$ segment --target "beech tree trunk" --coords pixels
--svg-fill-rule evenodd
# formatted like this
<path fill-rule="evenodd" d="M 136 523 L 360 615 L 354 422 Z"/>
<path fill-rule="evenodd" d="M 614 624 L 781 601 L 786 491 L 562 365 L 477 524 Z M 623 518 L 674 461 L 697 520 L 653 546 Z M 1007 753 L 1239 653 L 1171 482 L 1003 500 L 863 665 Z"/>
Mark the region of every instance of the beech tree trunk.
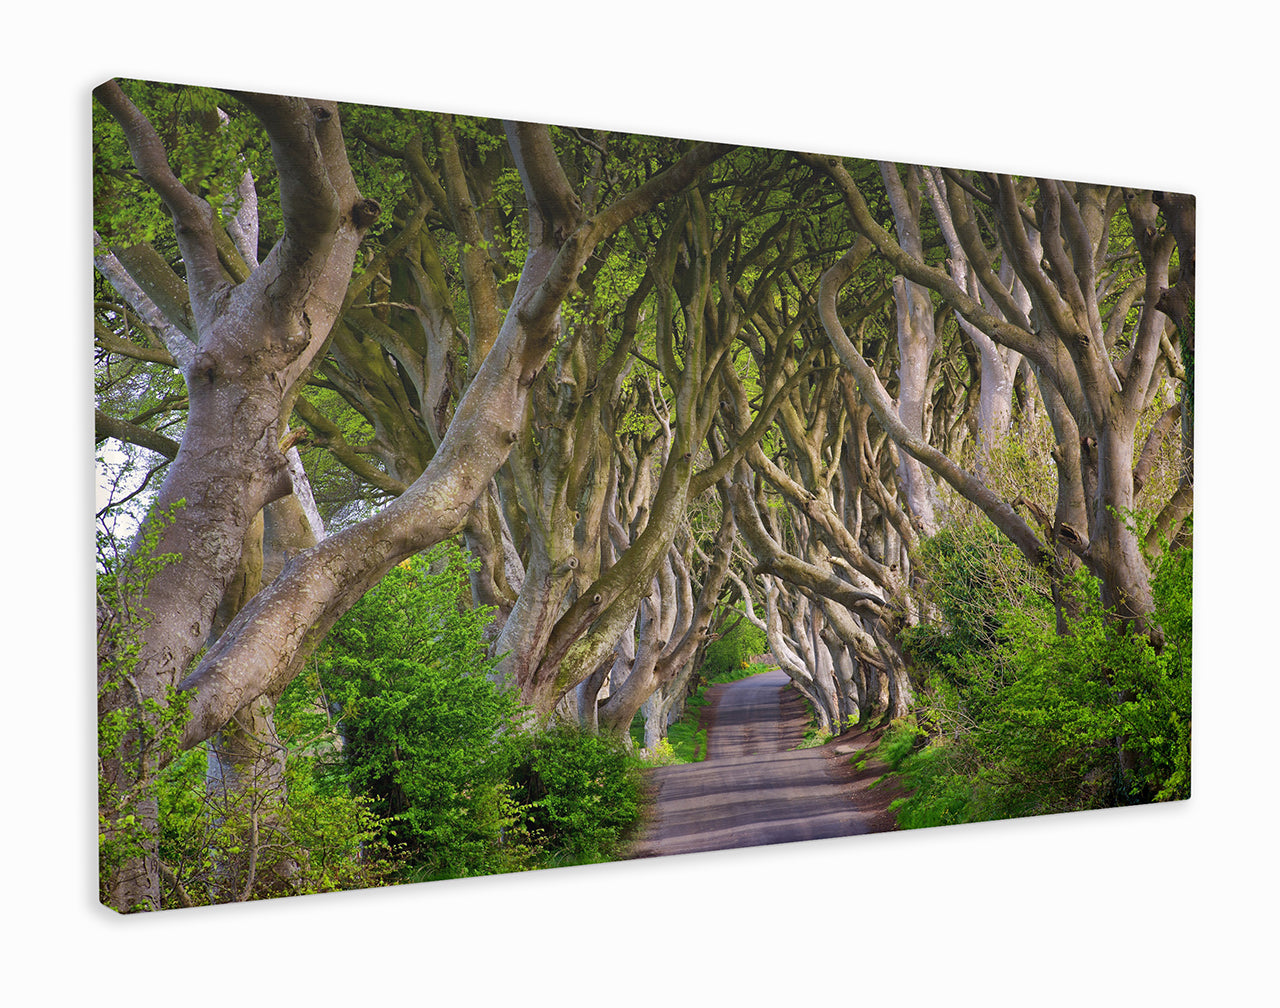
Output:
<path fill-rule="evenodd" d="M 837 159 L 803 156 L 807 163 L 827 173 L 842 193 L 856 228 L 865 236 L 823 279 L 822 322 L 883 427 L 903 449 L 934 470 L 981 510 L 1056 582 L 1070 569 L 1061 556 L 1069 551 L 1102 581 L 1104 598 L 1121 620 L 1135 623 L 1158 642 L 1158 631 L 1146 623 L 1152 604 L 1147 569 L 1131 524 L 1133 499 L 1134 433 L 1138 417 L 1154 397 L 1162 375 L 1162 348 L 1172 324 L 1158 306 L 1170 291 L 1168 271 L 1176 237 L 1159 231 L 1152 195 L 1036 179 L 1035 228 L 1028 227 L 1026 201 L 1030 185 L 1002 175 L 992 181 L 1001 249 L 1031 299 L 1031 320 L 993 269 L 994 254 L 981 243 L 969 194 L 952 175 L 947 175 L 947 200 L 958 238 L 981 286 L 1001 312 L 995 315 L 944 272 L 928 265 L 888 234 L 872 217 L 855 183 Z M 837 315 L 835 295 L 873 246 L 907 277 L 934 290 L 966 320 L 997 342 L 1026 356 L 1036 368 L 1040 387 L 1051 386 L 1083 439 L 1079 470 L 1061 484 L 1069 489 L 1082 485 L 1089 500 L 1086 530 L 1037 519 L 1039 533 L 975 475 L 963 469 L 901 422 L 880 382 L 850 342 Z M 1100 279 L 1110 248 L 1109 221 L 1124 197 L 1143 268 L 1105 320 L 1101 308 L 1107 289 Z M 1143 305 L 1136 326 L 1128 327 L 1128 310 L 1141 288 Z M 1112 361 L 1112 346 L 1126 333 L 1130 349 L 1117 361 Z M 1071 466 L 1071 453 L 1060 448 L 1055 460 L 1061 469 Z"/>
<path fill-rule="evenodd" d="M 711 144 L 698 146 L 676 164 L 587 221 L 580 221 L 574 198 L 551 149 L 545 128 L 509 123 L 507 136 L 521 171 L 530 205 L 532 242 L 510 312 L 456 410 L 442 442 L 423 474 L 399 497 L 372 519 L 329 536 L 324 542 L 290 560 L 281 576 L 251 602 L 181 687 L 192 694 L 188 704 L 192 713 L 183 744 L 194 744 L 226 720 L 247 699 L 289 681 L 335 620 L 394 564 L 460 529 L 472 504 L 487 487 L 518 437 L 529 389 L 554 345 L 559 325 L 558 307 L 596 244 L 627 221 L 683 187 L 724 150 Z"/>
<path fill-rule="evenodd" d="M 160 195 L 172 217 L 185 266 L 196 340 L 183 371 L 190 406 L 182 442 L 159 490 L 152 513 L 162 525 L 153 554 L 181 557 L 161 567 L 150 580 L 142 603 L 153 616 L 139 631 L 139 647 L 129 675 L 143 697 L 161 706 L 207 638 L 218 606 L 237 570 L 248 530 L 265 505 L 290 493 L 291 479 L 281 440 L 284 407 L 289 392 L 320 349 L 336 317 L 362 235 L 378 214 L 377 204 L 360 196 L 351 177 L 334 103 L 256 95 L 239 96 L 265 126 L 277 161 L 292 166 L 280 179 L 285 234 L 266 259 L 237 284 L 224 267 L 215 238 L 212 207 L 187 191 L 169 169 L 158 134 L 113 81 L 95 89 L 95 96 L 122 125 L 138 172 Z M 147 880 L 143 890 L 112 884 L 111 904 L 119 909 L 158 906 L 158 888 L 150 872 L 123 872 Z M 129 756 L 108 760 L 103 771 L 120 792 L 130 790 Z M 130 703 L 119 691 L 103 700 L 109 709 Z M 148 531 L 144 525 L 134 549 L 141 549 Z M 133 735 L 124 742 L 126 749 L 142 743 Z"/>
<path fill-rule="evenodd" d="M 546 127 L 510 123 L 507 137 L 527 192 L 530 247 L 506 324 L 472 360 L 482 361 L 429 466 L 407 491 L 379 515 L 291 558 L 275 581 L 251 600 L 189 675 L 188 666 L 208 635 L 216 609 L 240 562 L 246 531 L 263 507 L 292 490 L 281 429 L 297 383 L 323 348 L 347 295 L 356 248 L 380 209 L 358 193 L 348 164 L 335 104 L 259 95 L 238 95 L 265 127 L 278 171 L 285 234 L 260 265 L 226 268 L 228 250 L 220 246 L 209 205 L 186 190 L 169 169 L 159 136 L 113 81 L 94 92 L 123 128 L 139 174 L 158 192 L 172 216 L 186 271 L 196 345 L 184 375 L 190 397 L 185 434 L 156 500 L 156 514 L 167 516 L 155 553 L 180 556 L 153 576 L 143 602 L 152 613 L 131 671 L 136 695 L 165 707 L 171 686 L 184 690 L 190 714 L 181 742 L 189 747 L 212 735 L 255 698 L 281 690 L 337 618 L 396 562 L 462 527 L 467 511 L 492 480 L 517 435 L 528 391 L 560 332 L 558 308 L 596 245 L 638 214 L 678 191 L 727 148 L 699 145 L 673 166 L 587 220 L 557 160 Z M 107 792 L 128 796 L 165 755 L 141 753 L 136 733 L 102 763 Z M 159 906 L 154 865 L 124 868 L 108 887 L 110 904 L 122 910 Z M 103 713 L 139 703 L 122 687 L 103 695 Z M 106 655 L 99 668 L 109 683 L 113 665 Z M 106 808 L 107 831 L 120 812 Z"/>

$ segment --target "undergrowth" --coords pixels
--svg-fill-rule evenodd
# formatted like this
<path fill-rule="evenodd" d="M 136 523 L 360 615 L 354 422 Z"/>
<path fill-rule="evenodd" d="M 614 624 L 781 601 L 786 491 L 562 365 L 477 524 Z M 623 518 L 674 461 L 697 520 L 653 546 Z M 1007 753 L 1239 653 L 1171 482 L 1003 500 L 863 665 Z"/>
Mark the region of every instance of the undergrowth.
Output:
<path fill-rule="evenodd" d="M 640 817 L 641 763 L 616 740 L 565 728 L 531 733 L 520 728 L 526 715 L 514 696 L 494 685 L 483 639 L 489 613 L 470 607 L 466 557 L 456 543 L 447 543 L 394 569 L 341 619 L 275 707 L 275 729 L 287 757 L 285 780 L 220 796 L 208 787 L 203 746 L 174 760 L 158 780 L 161 870 L 165 878 L 164 906 L 184 906 L 499 873 L 611 860 L 621 851 Z M 234 870 L 248 859 L 249 873 Z"/>
<path fill-rule="evenodd" d="M 1114 619 L 1101 604 L 1098 581 L 1081 570 L 1061 591 L 1075 609 L 1066 634 L 1058 633 L 1053 606 L 1041 593 L 1026 588 L 1004 599 L 986 591 L 949 595 L 944 605 L 946 623 L 919 631 L 907 641 L 908 652 L 925 679 L 915 717 L 894 722 L 875 751 L 909 793 L 892 804 L 902 828 L 917 828 L 1187 798 L 1190 791 L 1192 553 L 1186 548 L 1166 551 L 1153 569 L 1154 623 L 1164 632 L 1159 651 L 1147 636 Z M 984 565 L 985 537 L 954 537 L 946 543 L 934 543 L 942 569 L 967 564 L 978 582 L 993 569 Z"/>

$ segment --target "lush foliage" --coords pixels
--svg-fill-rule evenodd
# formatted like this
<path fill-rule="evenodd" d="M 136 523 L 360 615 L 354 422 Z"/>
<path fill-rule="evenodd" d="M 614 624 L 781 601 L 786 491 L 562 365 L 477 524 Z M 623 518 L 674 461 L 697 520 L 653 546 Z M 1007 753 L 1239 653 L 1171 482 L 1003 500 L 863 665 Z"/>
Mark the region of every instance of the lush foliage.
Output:
<path fill-rule="evenodd" d="M 968 527 L 953 524 L 943 528 L 923 545 L 919 561 L 928 600 L 936 607 L 941 619 L 906 628 L 903 634 L 904 646 L 915 659 L 946 665 L 945 659 L 990 649 L 996 642 L 1001 606 L 1015 606 L 1032 586 L 1027 565 L 1015 548 L 987 522 Z"/>
<path fill-rule="evenodd" d="M 483 874 L 604 859 L 613 853 L 638 814 L 637 764 L 613 741 L 562 729 L 530 736 L 519 725 L 522 715 L 514 694 L 495 684 L 483 637 L 491 613 L 470 606 L 469 558 L 450 541 L 392 571 L 335 626 L 317 657 L 315 680 L 298 683 L 282 703 L 294 723 L 323 727 L 331 707 L 338 712 L 342 746 L 327 759 L 326 780 L 345 782 L 352 792 L 367 798 L 381 826 L 381 837 L 407 864 L 406 878 L 417 880 Z"/>
<path fill-rule="evenodd" d="M 320 893 L 378 886 L 392 879 L 399 866 L 383 839 L 384 825 L 371 810 L 367 800 L 329 782 L 309 757 L 290 759 L 284 780 L 278 784 L 253 782 L 249 787 L 232 791 L 209 786 L 206 749 L 200 748 L 184 754 L 167 767 L 158 782 L 160 821 L 160 853 L 167 905 L 192 906 L 287 895 Z"/>
<path fill-rule="evenodd" d="M 728 629 L 707 645 L 698 677 L 705 682 L 732 680 L 717 678 L 746 666 L 752 658 L 767 651 L 768 644 L 765 632 L 738 614 L 730 614 L 728 618 L 730 622 Z"/>
<path fill-rule="evenodd" d="M 277 736 L 289 755 L 282 780 L 265 775 L 227 791 L 209 785 L 205 747 L 177 755 L 151 780 L 149 794 L 159 807 L 159 853 L 166 906 L 188 906 L 596 861 L 614 857 L 640 815 L 639 765 L 617 741 L 564 729 L 532 735 L 519 730 L 522 712 L 513 695 L 494 684 L 482 637 L 490 614 L 469 606 L 468 561 L 456 544 L 448 543 L 395 569 L 336 625 L 307 671 L 292 682 L 275 708 Z M 103 858 L 121 861 L 141 850 L 141 826 L 118 801 L 121 812 L 109 832 L 104 822 Z M 104 744 L 118 746 L 123 730 L 103 732 Z M 103 591 L 120 580 L 112 570 Z"/>
<path fill-rule="evenodd" d="M 433 876 L 458 876 L 506 869 L 497 841 L 510 816 L 502 791 L 504 730 L 517 711 L 515 700 L 491 681 L 482 635 L 490 613 L 459 603 L 469 598 L 466 563 L 458 546 L 450 543 L 394 569 L 337 623 L 317 655 L 318 682 L 328 703 L 339 711 L 343 754 L 329 768 L 332 776 L 342 778 L 354 793 L 367 796 L 385 828 L 385 839 L 403 857 Z M 308 697 L 289 696 L 296 718 L 305 719 Z"/>
<path fill-rule="evenodd" d="M 141 695 L 132 678 L 138 652 L 139 633 L 150 616 L 141 603 L 148 583 L 162 567 L 177 560 L 175 556 L 155 553 L 165 523 L 172 520 L 173 509 L 152 519 L 141 529 L 138 549 L 128 554 L 105 528 L 98 529 L 96 596 L 98 635 L 98 773 L 100 878 L 105 880 L 115 867 L 144 855 L 154 837 L 155 825 L 152 813 L 157 800 L 157 768 L 176 753 L 184 722 L 181 708 Z"/>
<path fill-rule="evenodd" d="M 609 697 L 577 695 L 586 718 L 619 732 L 647 694 L 651 729 L 687 698 L 686 714 L 644 758 L 652 764 L 704 757 L 703 687 L 751 673 L 767 637 L 724 600 L 768 591 L 771 626 L 839 676 L 814 675 L 815 721 L 802 745 L 818 745 L 848 724 L 900 717 L 883 753 L 914 788 L 901 813 L 916 826 L 1185 795 L 1189 746 L 1189 554 L 1173 554 L 1156 576 L 1164 647 L 1117 628 L 1089 578 L 1048 587 L 1042 559 L 1081 557 L 1145 615 L 1149 572 L 1133 563 L 1121 514 L 1146 509 L 1178 544 L 1189 535 L 1194 232 L 1190 204 L 1173 195 L 735 147 L 667 191 L 658 174 L 690 148 L 684 141 L 550 127 L 506 130 L 497 121 L 365 106 L 329 110 L 292 101 L 257 120 L 273 103 L 196 88 L 128 81 L 99 89 L 93 124 L 97 442 L 102 476 L 112 486 L 102 518 L 137 527 L 168 465 L 166 498 L 209 499 L 202 463 L 228 449 L 247 466 L 217 482 L 237 505 L 207 518 L 179 512 L 172 549 L 189 592 L 144 588 L 150 571 L 116 566 L 99 593 L 103 863 L 116 904 L 153 903 L 161 868 L 171 897 L 186 904 L 404 880 L 488 873 L 608 857 L 635 823 L 635 765 L 621 747 L 575 731 L 528 734 L 602 668 L 611 668 Z M 384 528 L 363 524 L 438 459 L 445 434 L 474 446 L 489 475 L 422 494 L 395 534 L 405 552 L 432 544 L 452 523 L 418 519 L 471 506 L 466 538 L 476 566 L 451 544 L 393 570 L 310 652 L 321 632 L 384 571 Z M 351 529 L 339 579 L 269 514 L 248 541 L 243 524 L 263 504 L 255 472 L 279 464 L 273 445 L 297 444 L 326 527 Z M 195 670 L 200 738 L 248 699 L 254 708 L 217 742 L 252 735 L 262 766 L 176 753 L 181 719 L 164 688 Z M 286 551 L 295 607 L 256 609 L 200 663 L 211 606 L 241 564 L 227 609 Z M 282 196 L 315 181 L 288 135 L 324 137 L 324 163 L 346 201 L 348 169 L 366 203 L 341 217 L 341 241 Z M 295 276 L 285 259 L 320 268 L 338 316 L 298 315 L 304 378 L 275 353 L 276 320 Z M 221 433 L 204 426 L 182 333 L 196 340 L 257 427 Z M 635 660 L 631 681 L 607 649 L 635 623 L 640 591 L 679 645 L 663 669 Z M 222 342 L 225 292 L 244 280 L 235 302 L 271 354 Z M 145 180 L 163 178 L 209 204 L 210 229 L 166 208 Z M 550 261 L 559 264 L 535 311 L 512 314 L 518 280 L 535 286 Z M 1134 495 L 1102 463 L 1134 455 Z M 1105 252 L 1087 276 L 1068 267 L 1084 243 Z M 975 330 L 972 296 L 976 276 L 992 296 Z M 483 357 L 494 365 L 473 388 L 496 413 L 464 398 Z M 716 605 L 713 639 L 684 631 Z M 302 668 L 268 722 L 282 674 Z M 512 615 L 500 629 L 472 597 Z M 238 660 L 249 640 L 281 642 Z M 1180 327 L 1180 354 L 1165 337 L 1168 318 Z M 1170 393 L 1182 383 L 1182 432 Z M 1035 327 L 1021 302 L 1036 291 Z"/>
<path fill-rule="evenodd" d="M 914 658 L 928 670 L 927 699 L 918 718 L 899 721 L 883 741 L 879 753 L 912 791 L 897 803 L 901 826 L 915 827 L 1097 808 L 1132 802 L 1180 799 L 1189 796 L 1191 671 L 1191 550 L 1165 553 L 1154 570 L 1155 622 L 1163 632 L 1163 644 L 1157 651 L 1148 636 L 1118 623 L 1102 607 L 1096 580 L 1081 571 L 1067 587 L 1063 598 L 1074 611 L 1063 635 L 1057 631 L 1053 606 L 1038 592 L 1026 587 L 1017 606 L 981 588 L 988 543 L 982 536 L 936 545 L 942 565 L 952 571 L 970 563 L 973 590 L 964 601 L 955 592 L 943 608 L 951 622 L 914 639 Z"/>
<path fill-rule="evenodd" d="M 639 818 L 641 790 L 640 763 L 628 753 L 621 740 L 568 727 L 561 727 L 516 741 L 516 759 L 511 769 L 512 796 L 519 811 L 518 823 L 540 850 L 542 862 L 548 865 L 577 864 L 607 860 L 616 853 Z"/>
<path fill-rule="evenodd" d="M 701 715 L 706 702 L 701 688 L 686 701 L 685 709 L 681 717 L 668 726 L 667 734 L 664 740 L 672 751 L 673 762 L 682 763 L 697 762 L 705 759 L 707 751 L 707 731 L 701 724 Z M 641 723 L 639 732 L 643 735 L 643 727 Z"/>
<path fill-rule="evenodd" d="M 162 906 L 194 906 L 285 894 L 304 894 L 372 886 L 387 880 L 394 866 L 379 842 L 378 822 L 362 798 L 328 784 L 312 758 L 303 752 L 289 762 L 285 780 L 229 792 L 209 786 L 205 747 L 182 753 L 178 747 L 187 711 L 171 694 L 166 703 L 140 698 L 99 718 L 100 790 L 101 825 L 100 860 L 104 880 L 113 866 L 143 854 L 156 840 L 162 885 Z M 144 548 L 124 557 L 115 538 L 100 533 L 98 561 L 99 632 L 106 644 L 99 651 L 113 657 L 100 665 L 100 691 L 104 696 L 128 686 L 139 632 L 147 616 L 136 604 L 155 572 L 175 558 L 153 553 L 168 514 L 148 521 L 141 535 Z M 109 764 L 123 757 L 140 767 L 133 787 L 126 792 L 115 786 Z M 297 750 L 300 740 L 287 732 L 281 741 Z"/>
<path fill-rule="evenodd" d="M 271 158 L 262 156 L 266 150 L 255 122 L 240 105 L 223 93 L 204 88 L 125 80 L 121 86 L 133 101 L 151 109 L 150 118 L 166 148 L 169 162 L 187 188 L 207 199 L 217 214 L 231 217 L 238 208 L 236 188 L 246 170 L 253 173 L 265 195 L 272 192 Z M 141 180 L 133 167 L 124 137 L 110 116 L 96 102 L 93 107 L 93 172 L 95 227 L 111 244 L 125 245 L 166 239 L 170 222 L 153 191 Z M 264 200 L 264 211 L 272 205 Z"/>

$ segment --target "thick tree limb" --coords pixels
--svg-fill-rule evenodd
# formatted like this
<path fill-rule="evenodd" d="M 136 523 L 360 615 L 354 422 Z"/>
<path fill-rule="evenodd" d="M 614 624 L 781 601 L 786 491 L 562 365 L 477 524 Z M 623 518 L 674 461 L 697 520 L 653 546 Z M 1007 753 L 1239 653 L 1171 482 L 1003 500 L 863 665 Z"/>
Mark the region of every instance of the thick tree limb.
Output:
<path fill-rule="evenodd" d="M 518 308 L 522 323 L 532 328 L 545 325 L 571 288 L 585 262 L 600 241 L 614 233 L 628 222 L 689 185 L 701 171 L 732 149 L 729 145 L 700 143 L 672 166 L 616 201 L 596 216 L 584 222 L 581 231 L 568 240 L 560 251 L 546 278 L 526 301 L 521 302 Z"/>
<path fill-rule="evenodd" d="M 95 232 L 95 266 L 125 301 L 161 338 L 175 365 L 185 370 L 191 364 L 196 350 L 194 342 L 195 330 L 187 289 L 178 276 L 150 246 L 135 246 L 128 249 L 108 250 Z"/>
<path fill-rule="evenodd" d="M 99 442 L 108 438 L 112 438 L 152 450 L 172 460 L 177 454 L 179 446 L 177 442 L 154 431 L 110 416 L 99 409 L 95 409 L 95 439 Z"/>
<path fill-rule="evenodd" d="M 470 318 L 469 366 L 472 375 L 488 353 L 497 337 L 499 329 L 499 298 L 490 259 L 486 251 L 483 233 L 475 211 L 450 118 L 438 126 L 436 133 L 440 148 L 446 198 L 445 204 L 461 244 L 459 259 L 467 292 Z M 411 163 L 421 163 L 424 173 L 426 168 L 419 146 Z"/>
<path fill-rule="evenodd" d="M 113 79 L 95 88 L 94 95 L 120 124 L 139 174 L 159 195 L 173 219 L 177 240 L 186 266 L 188 287 L 200 329 L 212 318 L 211 297 L 227 284 L 213 236 L 213 210 L 205 201 L 188 192 L 170 168 L 163 144 L 150 122 L 124 94 L 118 83 Z"/>
<path fill-rule="evenodd" d="M 1036 339 L 1027 331 L 995 316 L 959 286 L 947 273 L 921 262 L 907 253 L 875 219 L 854 181 L 838 158 L 808 154 L 797 154 L 801 160 L 831 177 L 844 197 L 855 227 L 869 243 L 863 254 L 869 254 L 872 245 L 905 277 L 937 292 L 963 316 L 998 342 L 1022 353 L 1039 363 L 1042 359 L 1052 366 L 1052 357 L 1046 354 L 1047 343 Z"/>
<path fill-rule="evenodd" d="M 545 125 L 507 121 L 504 125 L 509 146 L 523 182 L 531 214 L 530 225 L 530 244 L 535 245 L 553 242 L 559 245 L 576 229 L 582 218 L 581 204 L 569 183 L 551 142 L 550 133 Z"/>
<path fill-rule="evenodd" d="M 291 560 L 279 577 L 249 603 L 181 687 L 191 692 L 184 745 L 194 745 L 216 730 L 249 699 L 289 681 L 339 616 L 395 563 L 461 529 L 471 508 L 506 459 L 523 425 L 530 386 L 554 345 L 560 304 L 599 241 L 641 212 L 678 191 L 728 148 L 701 144 L 672 167 L 621 200 L 599 217 L 584 223 L 557 248 L 547 231 L 527 255 L 513 302 L 495 342 L 463 396 L 436 453 L 420 477 L 376 516 L 335 534 Z M 552 203 L 545 211 L 561 221 L 568 208 L 559 184 L 545 179 L 525 179 L 527 191 Z M 515 130 L 516 143 L 531 138 L 533 171 L 555 174 L 555 167 L 544 160 L 545 148 L 529 131 Z"/>
<path fill-rule="evenodd" d="M 870 241 L 863 238 L 823 275 L 819 298 L 819 311 L 822 322 L 843 363 L 854 373 L 862 397 L 874 411 L 881 425 L 900 446 L 943 478 L 985 513 L 1019 548 L 1030 561 L 1037 565 L 1053 561 L 1053 552 L 1016 513 L 1012 506 L 986 487 L 984 483 L 908 429 L 898 416 L 892 401 L 877 375 L 853 345 L 840 322 L 837 311 L 837 292 L 870 252 Z"/>
<path fill-rule="evenodd" d="M 255 115 L 267 132 L 280 181 L 280 201 L 286 236 L 308 255 L 323 254 L 325 239 L 330 238 L 344 209 L 321 148 L 319 134 L 323 131 L 335 132 L 338 128 L 336 103 L 309 100 L 302 98 L 240 92 L 230 92 Z"/>
<path fill-rule="evenodd" d="M 315 443 L 324 447 L 340 462 L 360 479 L 386 493 L 397 497 L 405 491 L 406 484 L 388 475 L 371 463 L 347 442 L 339 427 L 329 420 L 304 397 L 300 396 L 294 402 L 294 411 L 315 433 Z"/>

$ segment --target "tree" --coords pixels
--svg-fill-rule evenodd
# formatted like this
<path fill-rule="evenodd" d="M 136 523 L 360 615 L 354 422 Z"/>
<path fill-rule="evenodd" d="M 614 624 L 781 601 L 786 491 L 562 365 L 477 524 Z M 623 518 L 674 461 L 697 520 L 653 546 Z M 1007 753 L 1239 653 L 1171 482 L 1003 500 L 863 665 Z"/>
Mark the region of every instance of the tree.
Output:
<path fill-rule="evenodd" d="M 149 613 L 130 672 L 139 697 L 163 706 L 173 686 L 182 691 L 188 716 L 182 744 L 188 748 L 221 729 L 238 709 L 287 683 L 338 616 L 399 560 L 440 540 L 459 527 L 506 457 L 517 435 L 530 387 L 559 336 L 560 307 L 598 243 L 690 182 L 723 148 L 698 144 L 669 167 L 588 218 L 565 175 L 545 126 L 507 123 L 506 137 L 521 178 L 528 210 L 526 253 L 511 309 L 484 353 L 431 462 L 405 493 L 380 513 L 292 557 L 273 583 L 256 594 L 189 673 L 243 553 L 246 534 L 261 509 L 293 489 L 284 453 L 292 443 L 282 431 L 305 374 L 325 347 L 346 299 L 360 242 L 382 208 L 359 193 L 352 174 L 336 104 L 246 93 L 233 96 L 260 124 L 269 140 L 279 193 L 282 233 L 261 263 L 251 266 L 230 249 L 230 232 L 211 203 L 192 192 L 170 169 L 160 134 L 115 81 L 94 91 L 99 102 L 121 126 L 138 176 L 159 194 L 173 222 L 190 308 L 171 295 L 168 305 L 195 337 L 183 369 L 189 404 L 182 441 L 154 505 L 172 515 L 153 549 L 181 559 L 156 571 L 140 603 Z M 110 902 L 119 909 L 158 905 L 156 871 L 145 863 L 124 867 L 110 886 Z M 136 734 L 103 767 L 123 791 L 153 770 Z M 134 703 L 118 689 L 103 690 L 103 713 Z M 151 289 L 175 294 L 169 271 Z M 112 663 L 104 655 L 101 675 L 107 684 Z"/>
<path fill-rule="evenodd" d="M 169 168 L 159 134 L 114 81 L 95 89 L 95 96 L 123 128 L 138 175 L 159 194 L 172 220 L 185 272 L 194 345 L 179 352 L 188 403 L 183 439 L 157 494 L 154 511 L 174 515 L 160 531 L 155 552 L 182 558 L 159 569 L 147 586 L 142 604 L 150 612 L 130 674 L 142 699 L 161 701 L 208 637 L 218 607 L 239 564 L 251 525 L 265 506 L 292 489 L 281 429 L 288 395 L 318 353 L 332 324 L 362 236 L 380 209 L 360 195 L 350 174 L 333 104 L 246 94 L 238 97 L 264 125 L 277 161 L 292 168 L 280 178 L 284 234 L 265 261 L 252 269 L 217 238 L 214 207 L 188 190 Z M 135 881 L 122 879 L 111 894 L 118 908 L 157 902 L 153 872 L 145 872 Z M 106 773 L 121 778 L 146 775 L 145 757 L 128 742 L 118 761 L 110 760 Z M 108 710 L 131 702 L 112 689 L 101 699 Z M 136 756 L 144 765 L 125 768 Z"/>
<path fill-rule="evenodd" d="M 1194 297 L 1194 272 L 1176 265 L 1195 262 L 1188 198 L 1103 186 L 943 172 L 947 192 L 933 191 L 940 218 L 955 235 L 951 252 L 965 257 L 953 266 L 962 277 L 970 270 L 995 309 L 989 309 L 946 273 L 912 253 L 873 218 L 856 182 L 838 159 L 805 156 L 805 161 L 828 174 L 844 197 L 861 239 L 823 278 L 823 319 L 827 332 L 880 421 L 903 449 L 939 474 L 982 511 L 1036 564 L 1047 567 L 1058 581 L 1079 561 L 1101 580 L 1104 605 L 1122 619 L 1144 627 L 1153 602 L 1136 520 L 1135 439 L 1139 420 L 1159 397 L 1165 375 L 1183 369 L 1169 339 L 1177 323 L 1165 310 Z M 1053 519 L 1022 497 L 1009 501 L 895 417 L 886 391 L 850 342 L 838 315 L 838 291 L 875 247 L 903 276 L 936 292 L 957 314 L 996 343 L 1025 356 L 1032 365 L 1055 432 L 1059 486 Z M 1164 505 L 1156 524 L 1175 530 L 1189 511 L 1189 491 Z M 1157 218 L 1161 202 L 1181 209 L 1180 227 L 1166 231 Z M 985 236 L 979 225 L 979 205 L 994 218 Z M 1020 504 L 1033 515 L 1030 523 L 1017 512 Z"/>

